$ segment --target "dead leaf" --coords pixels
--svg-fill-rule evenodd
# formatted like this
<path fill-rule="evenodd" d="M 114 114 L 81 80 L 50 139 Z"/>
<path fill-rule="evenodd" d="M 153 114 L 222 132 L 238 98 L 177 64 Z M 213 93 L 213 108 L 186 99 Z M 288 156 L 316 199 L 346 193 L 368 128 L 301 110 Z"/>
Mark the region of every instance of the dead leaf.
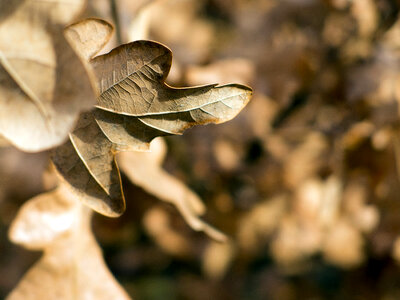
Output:
<path fill-rule="evenodd" d="M 118 155 L 118 161 L 123 171 L 133 183 L 141 187 L 149 193 L 164 201 L 171 203 L 177 208 L 190 226 L 197 231 L 203 231 L 216 240 L 222 241 L 226 240 L 226 236 L 222 233 L 199 218 L 205 211 L 204 205 L 198 196 L 183 183 L 163 170 L 161 165 L 166 152 L 166 147 L 165 142 L 161 139 L 156 139 L 151 144 L 151 152 L 123 152 Z"/>
<path fill-rule="evenodd" d="M 110 216 L 119 216 L 125 208 L 118 169 L 114 161 L 115 154 L 120 151 L 133 150 L 139 151 L 148 150 L 150 141 L 155 137 L 182 133 L 186 129 L 199 124 L 220 123 L 230 120 L 237 115 L 250 99 L 252 92 L 250 88 L 235 84 L 220 86 L 212 85 L 190 88 L 173 88 L 164 83 L 171 65 L 172 57 L 171 51 L 160 44 L 149 41 L 136 41 L 116 48 L 107 54 L 96 57 L 90 61 L 97 77 L 97 86 L 99 94 L 97 109 L 93 114 L 85 114 L 79 122 L 77 129 L 70 136 L 70 141 L 55 151 L 53 160 L 59 172 L 88 205 L 98 212 Z M 82 49 L 83 55 L 87 57 L 95 51 L 89 50 L 94 44 L 78 37 L 74 42 L 74 49 Z M 77 36 L 85 35 L 78 24 L 74 24 L 74 30 L 79 32 Z M 85 27 L 88 22 L 96 22 L 95 20 L 85 20 Z M 98 22 L 97 26 L 106 26 Z M 78 153 L 74 154 L 73 147 Z"/>
<path fill-rule="evenodd" d="M 79 198 L 86 204 L 95 210 L 109 216 L 115 217 L 121 215 L 125 209 L 125 202 L 122 190 L 119 171 L 114 156 L 112 143 L 108 140 L 100 130 L 91 114 L 89 113 L 83 115 L 79 121 L 76 130 L 70 136 L 70 141 L 59 147 L 54 150 L 53 161 L 57 169 L 60 180 L 68 184 Z"/>
<path fill-rule="evenodd" d="M 76 121 L 80 111 L 89 109 L 95 102 L 95 96 L 88 75 L 82 63 L 63 36 L 63 28 L 66 23 L 71 22 L 84 7 L 86 1 L 80 0 L 58 1 L 44 2 L 32 1 L 1 1 L 0 5 L 2 8 L 0 30 L 0 104 L 2 108 L 0 112 L 0 133 L 18 147 L 27 151 L 37 151 L 50 148 L 63 142 Z"/>
<path fill-rule="evenodd" d="M 63 29 L 65 24 L 72 21 L 85 5 L 85 0 L 53 1 L 2 1 L 0 3 L 1 8 L 0 19 L 0 133 L 16 146 L 25 151 L 38 151 L 50 148 L 60 144 L 65 140 L 72 129 L 81 111 L 90 109 L 95 102 L 95 96 L 90 79 L 84 66 L 63 35 Z"/>
<path fill-rule="evenodd" d="M 12 241 L 29 249 L 43 250 L 45 255 L 31 268 L 7 298 L 9 300 L 17 300 L 58 299 L 62 300 L 85 299 L 107 299 L 129 300 L 130 298 L 113 277 L 105 265 L 100 248 L 96 242 L 90 227 L 92 212 L 84 206 L 70 193 L 66 187 L 62 185 L 55 190 L 38 196 L 28 201 L 21 209 L 11 226 L 9 234 Z"/>
<path fill-rule="evenodd" d="M 67 30 L 65 32 L 65 36 L 66 36 L 77 53 L 83 60 L 86 63 L 104 47 L 110 39 L 113 31 L 112 25 L 105 21 L 100 19 L 89 18 L 82 21 L 69 25 Z M 80 41 L 80 43 L 76 43 L 75 41 Z"/>

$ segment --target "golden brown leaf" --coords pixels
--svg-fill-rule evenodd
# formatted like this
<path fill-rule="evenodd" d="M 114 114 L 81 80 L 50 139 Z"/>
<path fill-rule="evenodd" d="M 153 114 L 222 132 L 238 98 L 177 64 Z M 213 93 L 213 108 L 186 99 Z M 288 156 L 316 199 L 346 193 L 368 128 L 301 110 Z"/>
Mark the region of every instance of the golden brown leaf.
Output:
<path fill-rule="evenodd" d="M 116 48 L 107 54 L 95 57 L 90 62 L 96 74 L 99 93 L 97 109 L 92 116 L 84 115 L 80 121 L 77 130 L 70 135 L 72 145 L 68 143 L 56 150 L 53 160 L 59 172 L 79 194 L 90 198 L 82 200 L 95 210 L 109 216 L 119 216 L 125 207 L 118 170 L 114 160 L 115 152 L 130 150 L 148 150 L 150 141 L 155 137 L 181 133 L 186 129 L 199 124 L 220 123 L 230 120 L 237 115 L 250 99 L 252 92 L 248 87 L 234 84 L 222 86 L 211 85 L 191 88 L 173 88 L 164 83 L 171 65 L 172 57 L 171 51 L 160 44 L 149 41 L 136 41 Z M 83 37 L 95 20 L 86 20 L 83 25 L 75 24 L 72 29 L 76 34 L 66 34 L 74 40 L 73 44 L 75 49 L 82 49 L 82 56 L 87 58 L 98 50 L 91 51 L 92 41 Z M 96 26 L 107 26 L 98 21 Z M 78 155 L 73 154 L 72 144 Z M 102 43 L 95 43 L 95 48 Z"/>
<path fill-rule="evenodd" d="M 9 300 L 35 300 L 39 299 L 48 300 L 58 299 L 62 300 L 85 299 L 109 299 L 126 300 L 130 299 L 109 272 L 103 260 L 101 251 L 96 242 L 90 227 L 91 211 L 80 203 L 65 187 L 61 186 L 58 189 L 38 196 L 28 201 L 21 209 L 10 229 L 10 237 L 12 241 L 30 249 L 43 249 L 44 255 L 27 273 L 7 298 Z"/>
<path fill-rule="evenodd" d="M 95 102 L 95 97 L 89 77 L 84 66 L 63 35 L 63 28 L 66 23 L 71 21 L 81 11 L 85 4 L 85 0 L 53 1 L 9 1 L 1 0 L 0 5 L 0 116 L 0 133 L 18 147 L 27 151 L 37 151 L 50 148 L 63 142 L 75 123 L 79 113 L 92 107 Z"/>
<path fill-rule="evenodd" d="M 145 120 L 152 118 L 169 120 L 168 116 L 174 116 L 174 120 L 181 118 L 189 118 L 184 113 L 190 113 L 190 122 L 195 123 L 204 123 L 209 122 L 220 123 L 231 119 L 246 105 L 250 98 L 251 88 L 235 84 L 217 87 L 215 84 L 201 87 L 189 88 L 173 88 L 165 84 L 165 80 L 171 67 L 172 57 L 171 51 L 162 45 L 151 41 L 138 41 L 119 46 L 107 54 L 96 57 L 91 62 L 97 76 L 99 92 L 98 108 L 127 116 L 138 116 Z M 181 133 L 184 129 L 177 125 L 173 133 Z M 182 113 L 178 115 L 171 115 L 175 113 Z"/>
<path fill-rule="evenodd" d="M 104 47 L 111 37 L 113 30 L 112 25 L 103 20 L 99 19 L 90 18 L 78 22 L 68 26 L 68 30 L 65 31 L 65 34 L 71 44 L 75 49 L 78 55 L 83 58 L 85 62 L 87 62 Z"/>
<path fill-rule="evenodd" d="M 82 199 L 82 201 L 97 211 L 109 216 L 119 216 L 125 209 L 125 202 L 121 186 L 120 175 L 114 156 L 113 145 L 103 134 L 90 113 L 82 115 L 74 132 L 70 134 L 70 140 L 55 150 L 53 161 L 61 175 L 61 179 L 66 178 L 76 194 Z"/>

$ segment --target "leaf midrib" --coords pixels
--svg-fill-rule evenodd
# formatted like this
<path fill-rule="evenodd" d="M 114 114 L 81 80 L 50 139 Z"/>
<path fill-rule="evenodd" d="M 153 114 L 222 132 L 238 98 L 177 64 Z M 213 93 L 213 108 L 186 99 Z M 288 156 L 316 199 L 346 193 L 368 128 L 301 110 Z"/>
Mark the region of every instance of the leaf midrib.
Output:
<path fill-rule="evenodd" d="M 38 109 L 40 114 L 47 120 L 48 118 L 48 114 L 46 109 L 42 101 L 30 88 L 25 82 L 19 75 L 17 71 L 13 68 L 8 59 L 0 49 L 0 63 L 5 70 L 6 70 L 9 75 L 17 84 L 20 89 L 24 92 L 28 99 L 29 99 L 35 104 Z"/>

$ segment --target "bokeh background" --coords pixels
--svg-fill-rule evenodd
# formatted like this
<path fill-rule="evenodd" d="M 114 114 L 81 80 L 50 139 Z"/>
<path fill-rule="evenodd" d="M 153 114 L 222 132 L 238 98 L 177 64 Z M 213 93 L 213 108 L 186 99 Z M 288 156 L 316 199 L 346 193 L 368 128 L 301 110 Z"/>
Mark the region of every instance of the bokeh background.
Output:
<path fill-rule="evenodd" d="M 192 300 L 216 299 L 220 300 L 369 299 L 400 300 L 400 141 L 399 112 L 400 90 L 400 1 L 394 0 L 120 0 L 94 0 L 89 2 L 85 16 L 97 16 L 116 24 L 117 33 L 107 49 L 143 35 L 167 45 L 174 53 L 173 66 L 168 81 L 171 85 L 180 86 L 235 82 L 251 86 L 254 91 L 253 99 L 237 118 L 225 124 L 195 127 L 180 137 L 167 137 L 168 153 L 164 166 L 167 171 L 184 182 L 200 196 L 208 207 L 206 220 L 230 236 L 230 242 L 222 244 L 190 229 L 173 206 L 160 201 L 123 177 L 128 211 L 121 217 L 113 220 L 96 214 L 93 225 L 96 236 L 103 249 L 106 261 L 113 274 L 135 300 L 187 299 Z M 0 147 L 0 298 L 4 298 L 40 255 L 11 244 L 7 239 L 7 229 L 22 203 L 43 191 L 41 178 L 48 162 L 48 153 L 26 154 L 9 147 Z"/>

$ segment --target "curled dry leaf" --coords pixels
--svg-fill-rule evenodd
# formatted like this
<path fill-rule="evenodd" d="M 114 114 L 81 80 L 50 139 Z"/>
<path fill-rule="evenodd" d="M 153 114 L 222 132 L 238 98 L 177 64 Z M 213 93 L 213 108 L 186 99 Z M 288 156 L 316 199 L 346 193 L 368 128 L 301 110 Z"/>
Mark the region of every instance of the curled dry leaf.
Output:
<path fill-rule="evenodd" d="M 129 296 L 117 283 L 105 265 L 100 248 L 96 242 L 90 227 L 90 223 L 92 212 L 80 203 L 62 184 L 58 189 L 38 196 L 28 201 L 21 209 L 11 226 L 9 234 L 12 241 L 27 248 L 44 251 L 42 258 L 30 269 L 17 286 L 10 294 L 6 300 L 35 300 L 39 299 L 50 300 L 96 299 L 101 300 L 105 299 L 130 300 Z"/>
<path fill-rule="evenodd" d="M 252 93 L 250 88 L 235 84 L 222 86 L 212 85 L 190 88 L 174 88 L 167 85 L 165 81 L 171 66 L 172 52 L 164 46 L 150 41 L 138 41 L 116 47 L 110 53 L 92 58 L 89 62 L 97 77 L 97 88 L 99 93 L 97 109 L 92 113 L 83 115 L 76 129 L 70 136 L 70 140 L 55 151 L 53 161 L 62 178 L 81 196 L 82 200 L 96 211 L 109 216 L 119 216 L 126 209 L 118 169 L 114 157 L 118 151 L 139 151 L 148 150 L 150 141 L 156 137 L 177 134 L 182 134 L 184 130 L 196 125 L 212 123 L 222 123 L 235 117 L 248 102 Z M 67 33 L 73 42 L 75 49 L 81 49 L 82 56 L 87 58 L 98 50 L 92 51 L 91 47 L 98 47 L 101 43 L 86 42 L 85 35 L 89 23 L 94 23 L 89 26 L 104 27 L 106 23 L 91 19 L 72 25 L 67 31 L 73 30 L 79 38 Z"/>
<path fill-rule="evenodd" d="M 199 197 L 183 183 L 163 170 L 161 165 L 166 152 L 166 146 L 163 140 L 160 138 L 155 140 L 151 144 L 151 152 L 123 152 L 118 155 L 118 161 L 123 171 L 133 183 L 141 187 L 148 192 L 162 200 L 173 204 L 180 212 L 187 222 L 194 230 L 203 231 L 211 237 L 217 240 L 222 241 L 226 240 L 226 236 L 199 218 L 204 212 L 205 208 Z"/>
<path fill-rule="evenodd" d="M 64 36 L 63 29 L 65 24 L 72 21 L 83 8 L 86 2 L 82 0 L 52 1 L 36 1 L 32 0 L 18 1 L 12 1 L 0 0 L 0 133 L 16 146 L 25 151 L 40 151 L 60 144 L 65 140 L 72 129 L 81 111 L 90 109 L 95 103 L 95 95 L 90 79 L 81 59 L 77 56 Z"/>

